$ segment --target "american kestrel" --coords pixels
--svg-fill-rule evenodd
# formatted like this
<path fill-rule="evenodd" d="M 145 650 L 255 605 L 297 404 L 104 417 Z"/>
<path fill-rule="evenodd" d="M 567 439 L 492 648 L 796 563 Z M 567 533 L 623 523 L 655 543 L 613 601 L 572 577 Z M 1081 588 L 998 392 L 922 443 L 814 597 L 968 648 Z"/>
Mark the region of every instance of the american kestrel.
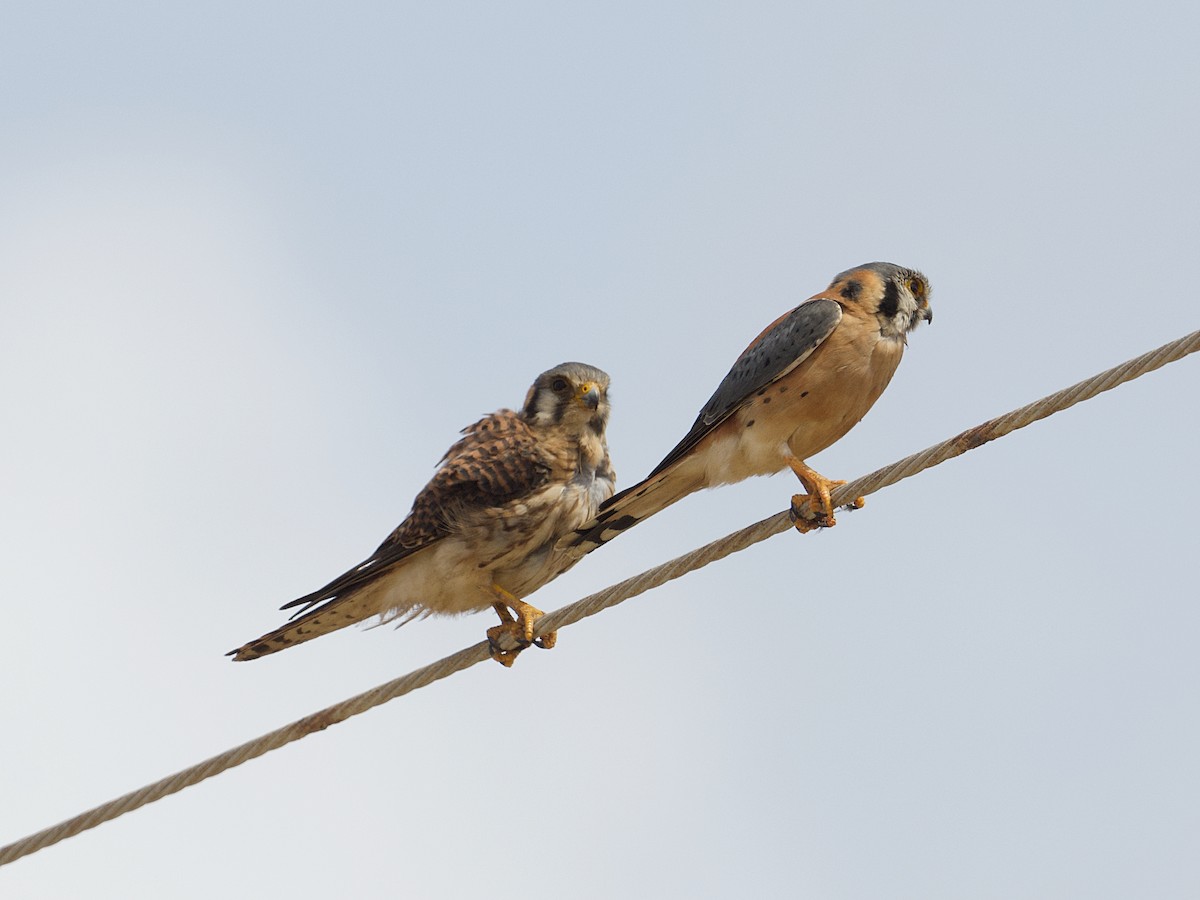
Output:
<path fill-rule="evenodd" d="M 829 488 L 845 482 L 828 480 L 807 466 L 804 460 L 830 446 L 862 419 L 889 383 L 902 357 L 907 334 L 922 321 L 932 322 L 928 281 L 920 272 L 889 263 L 873 262 L 838 274 L 830 286 L 771 324 L 741 355 L 698 416 L 690 431 L 644 480 L 606 501 L 596 519 L 559 543 L 563 551 L 584 555 L 646 518 L 694 491 L 791 468 L 809 494 L 792 497 L 793 519 L 800 532 L 835 524 Z M 810 501 L 811 520 L 802 514 L 804 501 Z"/>
<path fill-rule="evenodd" d="M 509 667 L 520 650 L 502 651 L 497 642 L 504 633 L 515 637 L 523 648 L 533 641 L 534 623 L 543 613 L 521 599 L 555 578 L 574 560 L 555 551 L 556 542 L 588 521 L 614 492 L 615 477 L 606 445 L 609 375 L 594 367 L 572 361 L 542 373 L 529 390 L 521 411 L 500 410 L 463 430 L 463 437 L 449 449 L 432 479 L 416 497 L 410 514 L 369 558 L 320 589 L 283 606 L 282 610 L 301 607 L 293 620 L 227 654 L 239 661 L 257 658 L 378 615 L 382 622 L 495 608 L 502 623 L 487 630 L 494 659 Z M 536 641 L 543 648 L 553 647 L 556 635 L 549 632 Z"/>

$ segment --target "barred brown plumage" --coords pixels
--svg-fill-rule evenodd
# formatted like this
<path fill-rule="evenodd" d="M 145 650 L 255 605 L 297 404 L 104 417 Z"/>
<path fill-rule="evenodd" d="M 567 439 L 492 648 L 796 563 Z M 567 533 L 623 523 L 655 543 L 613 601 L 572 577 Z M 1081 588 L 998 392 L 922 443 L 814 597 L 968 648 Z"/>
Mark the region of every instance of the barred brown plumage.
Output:
<path fill-rule="evenodd" d="M 488 631 L 493 641 L 508 633 L 528 645 L 533 639 L 533 624 L 542 613 L 521 599 L 563 572 L 578 558 L 555 550 L 558 539 L 586 522 L 614 491 L 615 479 L 604 436 L 609 411 L 607 374 L 584 363 L 565 363 L 538 376 L 520 411 L 500 410 L 467 427 L 442 460 L 435 475 L 415 499 L 411 512 L 370 557 L 318 590 L 285 604 L 282 609 L 300 608 L 293 621 L 230 652 L 236 661 L 254 659 L 372 617 L 402 623 L 430 614 L 452 614 L 494 607 L 502 622 Z M 495 649 L 493 657 L 510 666 L 518 652 Z M 542 635 L 538 646 L 553 646 L 553 635 Z"/>

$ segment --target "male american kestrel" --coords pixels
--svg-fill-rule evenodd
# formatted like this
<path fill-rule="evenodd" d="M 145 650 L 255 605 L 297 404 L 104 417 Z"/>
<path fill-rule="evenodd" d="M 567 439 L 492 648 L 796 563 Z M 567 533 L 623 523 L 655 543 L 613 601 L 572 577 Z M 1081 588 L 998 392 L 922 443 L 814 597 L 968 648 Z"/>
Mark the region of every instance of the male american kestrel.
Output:
<path fill-rule="evenodd" d="M 791 468 L 809 494 L 792 497 L 793 522 L 801 532 L 835 524 L 829 488 L 845 482 L 831 482 L 807 466 L 804 460 L 832 445 L 862 419 L 889 383 L 902 357 L 907 334 L 922 321 L 932 322 L 928 281 L 920 272 L 889 263 L 873 262 L 839 274 L 831 285 L 773 323 L 748 346 L 706 404 L 689 432 L 644 480 L 606 501 L 595 520 L 560 542 L 562 551 L 584 555 L 651 515 L 694 491 Z M 811 520 L 802 514 L 804 501 L 810 501 Z"/>
<path fill-rule="evenodd" d="M 521 650 L 502 651 L 496 643 L 506 632 L 528 647 L 541 611 L 520 599 L 552 580 L 574 561 L 554 551 L 557 541 L 592 518 L 603 501 L 613 495 L 615 479 L 606 444 L 609 376 L 595 367 L 575 362 L 561 364 L 537 377 L 520 412 L 504 409 L 464 429 L 464 436 L 448 450 L 433 478 L 415 498 L 411 512 L 372 556 L 317 591 L 286 604 L 282 609 L 301 608 L 293 620 L 229 653 L 237 661 L 254 659 L 373 617 L 403 623 L 432 613 L 454 614 L 494 607 L 502 623 L 487 630 L 494 659 L 509 667 Z M 553 647 L 557 635 L 548 632 L 536 641 L 543 648 Z"/>

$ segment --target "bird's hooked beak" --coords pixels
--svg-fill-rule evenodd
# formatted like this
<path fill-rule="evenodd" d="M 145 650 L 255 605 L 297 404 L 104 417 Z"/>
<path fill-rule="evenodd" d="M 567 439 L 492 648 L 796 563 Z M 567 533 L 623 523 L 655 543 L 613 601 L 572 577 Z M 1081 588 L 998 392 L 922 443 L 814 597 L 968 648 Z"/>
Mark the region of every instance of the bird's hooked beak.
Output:
<path fill-rule="evenodd" d="M 596 410 L 600 402 L 600 388 L 593 382 L 585 382 L 580 387 L 575 400 L 591 410 Z"/>
<path fill-rule="evenodd" d="M 918 318 L 929 324 L 932 324 L 933 318 L 932 308 L 927 301 L 923 301 L 918 310 Z"/>

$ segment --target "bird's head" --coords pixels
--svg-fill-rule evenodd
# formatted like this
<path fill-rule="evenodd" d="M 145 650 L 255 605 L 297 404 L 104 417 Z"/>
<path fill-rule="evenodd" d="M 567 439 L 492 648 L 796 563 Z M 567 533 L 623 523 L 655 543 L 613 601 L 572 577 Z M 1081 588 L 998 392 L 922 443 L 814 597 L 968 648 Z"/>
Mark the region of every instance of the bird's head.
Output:
<path fill-rule="evenodd" d="M 533 424 L 546 426 L 563 425 L 581 433 L 586 429 L 603 436 L 610 411 L 610 406 L 607 393 L 610 381 L 609 376 L 600 369 L 579 362 L 567 362 L 559 365 L 539 375 L 527 394 L 522 414 Z"/>
<path fill-rule="evenodd" d="M 927 278 L 918 271 L 886 262 L 873 262 L 848 270 L 836 276 L 829 289 L 845 307 L 853 305 L 876 316 L 882 336 L 901 340 L 922 321 L 931 323 L 933 316 L 929 300 L 931 289 Z"/>

